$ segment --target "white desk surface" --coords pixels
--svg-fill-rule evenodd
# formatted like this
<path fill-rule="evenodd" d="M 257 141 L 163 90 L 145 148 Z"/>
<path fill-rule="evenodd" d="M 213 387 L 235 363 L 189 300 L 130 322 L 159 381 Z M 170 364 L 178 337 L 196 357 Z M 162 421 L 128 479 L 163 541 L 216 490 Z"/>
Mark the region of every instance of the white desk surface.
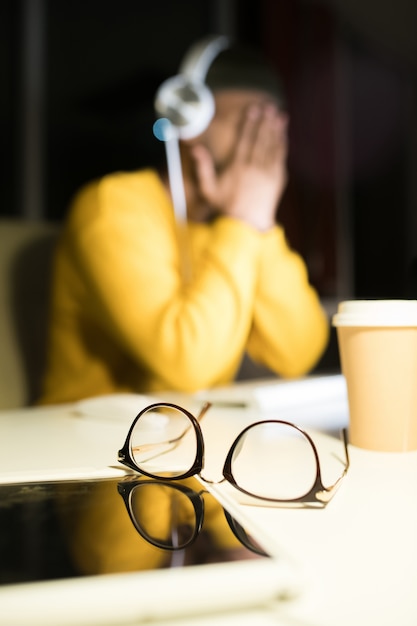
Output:
<path fill-rule="evenodd" d="M 289 626 L 393 626 L 415 626 L 417 622 L 417 452 L 398 454 L 367 452 L 350 446 L 350 469 L 335 497 L 325 509 L 293 509 L 248 506 L 240 502 L 238 492 L 226 484 L 209 487 L 215 494 L 273 556 L 288 555 L 294 559 L 304 585 L 302 595 L 277 612 L 266 608 L 234 613 L 171 621 L 172 625 L 238 624 L 281 624 Z M 122 476 L 125 471 L 116 464 L 116 456 L 136 411 L 130 416 L 132 398 L 125 398 L 127 411 L 114 420 L 105 410 L 98 414 L 93 402 L 90 415 L 84 404 L 84 415 L 75 405 L 0 411 L 0 482 L 93 477 Z M 316 386 L 303 386 L 304 381 L 294 383 L 254 382 L 241 384 L 196 397 L 164 393 L 164 399 L 181 402 L 191 408 L 196 408 L 204 396 L 211 396 L 215 403 L 202 423 L 206 444 L 207 472 L 220 472 L 225 452 L 236 434 L 247 423 L 266 416 L 286 419 L 291 416 L 296 423 L 330 434 L 316 434 L 325 483 L 334 468 L 328 460 L 341 451 L 341 443 L 333 434 L 347 421 L 347 408 L 340 377 L 335 377 L 326 392 L 321 378 L 315 379 Z M 229 408 L 216 404 L 224 401 L 245 402 L 246 408 Z M 294 385 L 292 394 L 287 395 L 287 385 Z M 287 398 L 280 403 L 277 398 L 286 394 Z"/>

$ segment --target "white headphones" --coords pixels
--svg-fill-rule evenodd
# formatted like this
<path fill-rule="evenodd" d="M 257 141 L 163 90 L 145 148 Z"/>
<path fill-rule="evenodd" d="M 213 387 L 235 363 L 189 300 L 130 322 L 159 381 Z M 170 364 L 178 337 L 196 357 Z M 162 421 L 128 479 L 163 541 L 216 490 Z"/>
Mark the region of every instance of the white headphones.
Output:
<path fill-rule="evenodd" d="M 157 91 L 154 104 L 156 112 L 159 117 L 169 121 L 168 126 L 173 126 L 179 139 L 190 139 L 198 135 L 206 129 L 214 115 L 215 109 L 214 99 L 211 91 L 204 82 L 211 64 L 219 53 L 229 46 L 229 39 L 225 36 L 210 36 L 194 44 L 181 63 L 179 74 L 164 81 Z M 154 132 L 159 139 L 165 139 L 161 124 L 162 119 L 156 122 Z"/>

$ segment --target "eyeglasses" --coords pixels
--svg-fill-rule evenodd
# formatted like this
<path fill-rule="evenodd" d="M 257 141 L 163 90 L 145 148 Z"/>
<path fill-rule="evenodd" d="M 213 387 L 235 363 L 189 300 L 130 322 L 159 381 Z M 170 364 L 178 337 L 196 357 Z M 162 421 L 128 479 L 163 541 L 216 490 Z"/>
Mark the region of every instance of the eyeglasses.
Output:
<path fill-rule="evenodd" d="M 267 503 L 310 504 L 324 506 L 330 501 L 348 470 L 349 462 L 346 430 L 342 431 L 344 449 L 343 472 L 331 486 L 324 487 L 317 448 L 309 434 L 297 426 L 287 421 L 269 419 L 255 422 L 244 428 L 234 441 L 226 457 L 220 482 L 226 481 L 248 496 Z M 155 403 L 143 409 L 133 421 L 124 444 L 118 454 L 118 461 L 133 470 L 151 478 L 169 481 L 198 475 L 206 483 L 214 482 L 202 476 L 205 449 L 202 431 L 199 423 L 211 404 L 205 404 L 197 418 L 184 408 L 172 403 Z"/>
<path fill-rule="evenodd" d="M 138 479 L 119 482 L 118 491 L 123 499 L 130 518 L 135 528 L 144 540 L 150 544 L 160 549 L 170 551 L 182 550 L 193 544 L 199 535 L 203 525 L 205 508 L 203 495 L 211 495 L 203 490 L 198 492 L 183 484 L 175 484 L 161 480 Z M 223 508 L 226 520 L 233 534 L 244 547 L 261 556 L 268 556 L 258 545 L 238 522 Z M 166 509 L 167 516 L 150 515 L 150 506 L 155 502 L 160 513 L 161 506 Z"/>

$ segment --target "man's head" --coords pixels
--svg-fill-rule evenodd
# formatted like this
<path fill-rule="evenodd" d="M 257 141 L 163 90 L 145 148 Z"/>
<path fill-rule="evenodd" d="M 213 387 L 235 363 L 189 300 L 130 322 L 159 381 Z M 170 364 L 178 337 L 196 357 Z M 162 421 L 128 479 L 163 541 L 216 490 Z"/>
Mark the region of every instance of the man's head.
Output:
<path fill-rule="evenodd" d="M 256 91 L 268 94 L 281 110 L 285 106 L 282 86 L 276 74 L 256 50 L 236 45 L 230 46 L 228 39 L 223 36 L 211 36 L 198 41 L 189 49 L 182 62 L 178 74 L 164 81 L 160 86 L 155 97 L 155 108 L 158 118 L 154 131 L 157 137 L 162 139 L 169 126 L 163 119 L 167 118 L 180 139 L 192 139 L 203 132 L 209 124 L 215 112 L 215 95 L 226 90 Z"/>

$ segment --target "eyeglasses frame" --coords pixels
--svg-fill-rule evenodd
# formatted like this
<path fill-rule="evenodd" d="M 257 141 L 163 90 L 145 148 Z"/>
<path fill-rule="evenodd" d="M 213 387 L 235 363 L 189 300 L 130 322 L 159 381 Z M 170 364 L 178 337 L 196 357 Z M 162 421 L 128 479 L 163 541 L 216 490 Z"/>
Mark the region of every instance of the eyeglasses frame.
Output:
<path fill-rule="evenodd" d="M 185 548 L 192 544 L 200 533 L 204 518 L 204 502 L 200 494 L 189 487 L 181 484 L 174 484 L 171 482 L 166 482 L 162 479 L 147 480 L 143 481 L 136 479 L 137 480 L 126 482 L 120 482 L 117 487 L 119 493 L 123 499 L 130 518 L 135 528 L 142 537 L 149 543 L 161 549 L 172 551 Z M 133 512 L 132 503 L 132 495 L 136 488 L 151 484 L 152 485 L 165 486 L 178 491 L 188 497 L 194 509 L 196 523 L 191 537 L 178 548 L 162 541 L 156 539 L 147 533 L 139 523 Z"/>
<path fill-rule="evenodd" d="M 333 485 L 327 487 L 323 484 L 319 456 L 315 443 L 309 434 L 304 430 L 291 422 L 283 420 L 268 419 L 254 422 L 245 427 L 235 439 L 226 457 L 222 472 L 223 478 L 219 484 L 225 480 L 241 492 L 257 500 L 280 504 L 302 504 L 313 503 L 325 506 L 331 499 L 348 471 L 350 463 L 346 428 L 341 431 L 345 454 L 345 466 L 342 474 Z M 171 481 L 183 479 L 198 475 L 203 481 L 208 483 L 212 482 L 201 475 L 204 465 L 205 448 L 203 435 L 199 421 L 210 407 L 210 402 L 204 405 L 197 419 L 190 411 L 176 404 L 168 402 L 157 402 L 149 405 L 140 411 L 131 424 L 124 444 L 118 453 L 118 461 L 136 472 L 157 480 Z M 316 464 L 316 477 L 310 490 L 305 494 L 295 498 L 277 499 L 251 493 L 239 486 L 233 476 L 231 468 L 233 454 L 241 439 L 249 430 L 259 425 L 270 423 L 278 423 L 294 428 L 305 437 L 312 447 Z M 182 413 L 190 420 L 196 436 L 197 448 L 195 458 L 190 469 L 180 475 L 159 477 L 140 468 L 135 462 L 131 453 L 130 439 L 136 425 L 143 414 L 160 407 L 175 409 Z M 174 443 L 184 436 L 185 432 L 178 437 L 163 443 Z"/>

